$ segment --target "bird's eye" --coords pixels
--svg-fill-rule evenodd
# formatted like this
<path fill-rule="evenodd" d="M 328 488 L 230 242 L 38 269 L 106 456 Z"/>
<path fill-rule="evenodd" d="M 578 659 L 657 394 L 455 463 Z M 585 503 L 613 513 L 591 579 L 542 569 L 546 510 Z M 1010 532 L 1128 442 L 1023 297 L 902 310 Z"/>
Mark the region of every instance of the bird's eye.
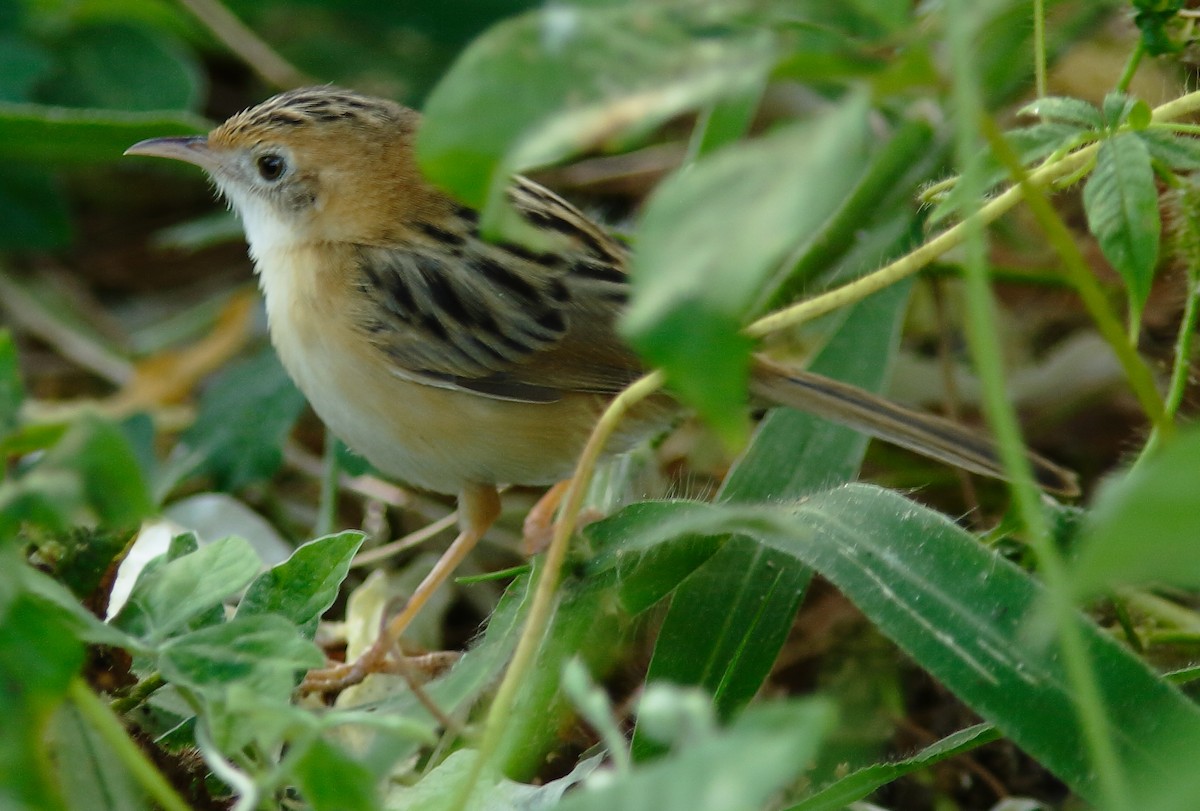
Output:
<path fill-rule="evenodd" d="M 270 181 L 274 181 L 280 178 L 283 174 L 286 168 L 286 162 L 283 157 L 272 153 L 268 153 L 258 157 L 256 161 L 256 167 L 261 177 L 265 180 Z"/>

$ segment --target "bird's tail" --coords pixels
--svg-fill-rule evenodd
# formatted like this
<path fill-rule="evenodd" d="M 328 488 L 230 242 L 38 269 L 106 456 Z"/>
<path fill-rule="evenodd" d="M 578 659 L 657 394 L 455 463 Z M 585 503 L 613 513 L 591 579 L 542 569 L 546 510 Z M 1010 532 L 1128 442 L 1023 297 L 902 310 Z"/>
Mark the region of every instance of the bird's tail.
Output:
<path fill-rule="evenodd" d="M 995 478 L 1007 478 L 995 445 L 990 439 L 971 429 L 943 418 L 911 410 L 848 384 L 810 372 L 790 369 L 760 357 L 755 359 L 750 388 L 754 394 L 775 404 L 788 406 L 825 418 L 934 459 L 968 471 Z M 1046 491 L 1062 495 L 1079 495 L 1076 474 L 1030 452 L 1029 457 L 1037 483 Z"/>

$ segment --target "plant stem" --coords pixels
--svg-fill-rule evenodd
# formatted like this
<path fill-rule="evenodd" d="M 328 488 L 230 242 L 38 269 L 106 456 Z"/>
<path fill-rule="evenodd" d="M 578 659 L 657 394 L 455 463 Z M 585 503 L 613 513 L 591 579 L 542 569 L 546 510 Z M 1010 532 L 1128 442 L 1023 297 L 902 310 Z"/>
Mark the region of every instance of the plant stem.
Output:
<path fill-rule="evenodd" d="M 281 89 L 286 89 L 314 83 L 312 80 L 284 59 L 251 29 L 217 0 L 181 0 L 181 4 L 199 20 L 220 41 L 269 84 Z"/>
<path fill-rule="evenodd" d="M 546 556 L 535 586 L 531 606 L 515 651 L 488 712 L 478 755 L 464 781 L 450 811 L 464 811 L 485 766 L 495 754 L 510 719 L 517 692 L 529 669 L 551 619 L 554 599 L 566 553 L 597 461 L 610 435 L 631 407 L 660 389 L 665 381 L 663 373 L 656 370 L 640 378 L 614 398 L 596 424 L 576 464 Z"/>
<path fill-rule="evenodd" d="M 1169 428 L 1174 427 L 1174 419 L 1183 400 L 1191 370 L 1192 342 L 1196 327 L 1200 294 L 1200 268 L 1195 257 L 1186 255 L 1187 293 L 1184 312 L 1177 336 L 1170 380 L 1164 404 L 1164 424 Z M 1162 442 L 1169 437 L 1169 432 L 1165 432 L 1156 424 L 1137 462 L 1152 457 Z M 1194 227 L 1188 223 L 1187 228 Z"/>
<path fill-rule="evenodd" d="M 125 696 L 111 702 L 110 707 L 113 712 L 119 715 L 123 714 L 141 705 L 153 693 L 166 684 L 165 679 L 157 671 L 144 678 Z"/>
<path fill-rule="evenodd" d="M 825 314 L 857 302 L 917 272 L 950 250 L 962 244 L 969 228 L 981 227 L 992 222 L 1013 208 L 1021 199 L 1020 189 L 1012 186 L 957 224 L 935 236 L 908 254 L 872 273 L 847 284 L 762 317 L 748 326 L 745 333 L 759 339 L 773 332 L 791 328 Z M 1044 166 L 1030 175 L 1033 180 L 1045 183 L 1072 172 L 1093 158 L 1098 145 L 1092 144 L 1066 156 L 1061 160 Z"/>
<path fill-rule="evenodd" d="M 1128 808 L 1128 788 L 1110 736 L 1104 703 L 1078 626 L 1064 563 L 1053 543 L 1023 446 L 1016 415 L 1005 389 L 994 302 L 986 270 L 985 220 L 969 216 L 964 222 L 966 317 L 967 334 L 982 388 L 984 410 L 997 441 L 1000 458 L 1009 475 L 1015 505 L 1040 564 L 1068 678 L 1073 688 L 1082 732 L 1096 773 L 1103 807 L 1111 810 Z M 953 66 L 952 89 L 955 108 L 955 138 L 957 155 L 968 200 L 978 199 L 982 188 L 977 172 L 981 144 L 974 125 L 984 117 L 976 77 L 966 0 L 954 0 L 947 4 L 948 35 Z M 1023 195 L 1028 183 L 1012 187 Z"/>
<path fill-rule="evenodd" d="M 1140 36 L 1137 42 L 1127 61 L 1121 76 L 1118 81 L 1115 89 L 1122 93 L 1127 92 L 1130 84 L 1145 53 L 1145 46 L 1143 41 Z"/>
<path fill-rule="evenodd" d="M 131 740 L 122 724 L 107 704 L 96 695 L 81 678 L 75 677 L 68 688 L 67 696 L 82 716 L 109 746 L 134 779 L 158 805 L 167 811 L 190 811 L 189 806 L 167 781 L 139 747 Z"/>
<path fill-rule="evenodd" d="M 1197 321 L 1198 307 L 1198 294 L 1200 290 L 1200 268 L 1188 267 L 1188 294 L 1186 300 L 1184 313 L 1177 338 L 1171 378 L 1165 402 L 1167 416 L 1173 418 L 1182 403 L 1189 377 L 1191 354 L 1190 348 Z"/>
<path fill-rule="evenodd" d="M 994 154 L 1009 171 L 1032 214 L 1046 235 L 1048 241 L 1061 258 L 1068 277 L 1101 335 L 1112 348 L 1141 407 L 1158 430 L 1170 433 L 1172 425 L 1150 369 L 1137 353 L 1118 317 L 1109 307 L 1107 296 L 1091 270 L 1066 225 L 1050 203 L 1043 188 L 1032 180 L 992 119 L 984 116 L 983 129 Z"/>
<path fill-rule="evenodd" d="M 776 311 L 760 318 L 747 327 L 746 334 L 759 338 L 774 332 L 791 328 L 824 314 L 856 302 L 916 272 L 962 242 L 967 228 L 990 223 L 1012 209 L 1023 198 L 1019 189 L 1015 186 L 1006 190 L 982 206 L 965 220 L 939 234 L 908 254 L 869 275 L 827 292 Z M 1099 143 L 1091 143 L 1056 160 L 1049 161 L 1028 175 L 1032 183 L 1043 186 L 1052 186 L 1053 182 L 1078 171 L 1094 159 Z M 1194 91 L 1155 108 L 1151 121 L 1162 123 L 1200 110 L 1200 91 Z"/>
<path fill-rule="evenodd" d="M 1171 368 L 1171 383 L 1166 393 L 1166 415 L 1174 417 L 1183 402 L 1183 395 L 1188 385 L 1188 375 L 1192 367 L 1192 337 L 1195 333 L 1196 325 L 1196 313 L 1200 308 L 1196 307 L 1200 299 L 1200 269 L 1188 268 L 1188 295 L 1187 304 L 1183 306 L 1183 321 L 1180 325 L 1180 333 L 1175 342 L 1175 361 Z"/>

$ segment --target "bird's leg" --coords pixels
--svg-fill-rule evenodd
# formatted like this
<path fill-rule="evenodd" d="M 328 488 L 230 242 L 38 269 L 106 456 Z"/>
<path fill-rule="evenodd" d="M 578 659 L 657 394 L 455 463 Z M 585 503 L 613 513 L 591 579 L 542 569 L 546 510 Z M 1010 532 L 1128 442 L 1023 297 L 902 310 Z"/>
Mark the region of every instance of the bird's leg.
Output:
<path fill-rule="evenodd" d="M 571 480 L 567 479 L 559 482 L 550 487 L 528 512 L 523 524 L 523 551 L 527 557 L 546 550 L 552 538 L 555 514 L 568 490 Z"/>
<path fill-rule="evenodd" d="M 556 525 L 555 514 L 566 496 L 572 480 L 567 479 L 552 486 L 535 504 L 527 515 L 523 525 L 523 551 L 526 556 L 532 556 L 546 550 L 552 541 Z M 580 529 L 589 524 L 604 518 L 605 514 L 596 508 L 586 507 L 579 512 L 576 521 L 576 528 Z"/>
<path fill-rule="evenodd" d="M 432 595 L 453 573 L 499 516 L 500 504 L 498 493 L 492 485 L 472 485 L 465 487 L 458 497 L 460 532 L 458 536 L 417 587 L 400 613 L 388 622 L 373 645 L 354 662 L 332 666 L 308 672 L 300 688 L 301 692 L 333 692 L 361 682 L 367 675 L 384 670 L 388 655 L 395 647 L 406 629 Z"/>

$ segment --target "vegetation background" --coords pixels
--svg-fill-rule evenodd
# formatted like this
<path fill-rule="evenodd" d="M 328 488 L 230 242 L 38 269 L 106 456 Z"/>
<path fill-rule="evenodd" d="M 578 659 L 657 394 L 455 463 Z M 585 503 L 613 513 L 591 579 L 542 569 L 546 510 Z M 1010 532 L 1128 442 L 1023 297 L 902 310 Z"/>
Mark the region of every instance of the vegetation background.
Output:
<path fill-rule="evenodd" d="M 964 0 L 471 2 L 0 0 L 0 661 L 0 809 L 714 809 L 1194 809 L 1200 802 L 1200 718 L 1191 687 L 1200 632 L 1199 433 L 1187 426 L 1200 251 L 1193 26 L 1199 13 L 1183 0 Z M 408 673 L 378 676 L 327 701 L 292 696 L 302 671 L 363 647 L 384 614 L 428 568 L 453 524 L 453 503 L 382 480 L 321 430 L 271 353 L 239 227 L 194 169 L 119 157 L 139 138 L 198 132 L 283 88 L 327 81 L 394 98 L 426 112 L 419 157 L 430 175 L 503 229 L 502 186 L 513 172 L 527 172 L 627 232 L 636 249 L 626 335 L 656 369 L 625 401 L 666 383 L 701 414 L 665 440 L 613 463 L 582 459 L 577 495 L 549 552 L 528 563 L 517 553 L 520 520 L 537 493 L 508 492 L 505 518 L 456 585 L 413 628 Z M 755 340 L 794 362 L 987 427 L 998 437 L 1015 484 L 975 481 L 798 413 L 745 418 L 745 358 Z M 1084 497 L 1070 504 L 1038 495 L 1022 462 L 1023 435 L 1036 450 L 1080 471 Z M 570 537 L 583 502 L 611 516 Z"/>

